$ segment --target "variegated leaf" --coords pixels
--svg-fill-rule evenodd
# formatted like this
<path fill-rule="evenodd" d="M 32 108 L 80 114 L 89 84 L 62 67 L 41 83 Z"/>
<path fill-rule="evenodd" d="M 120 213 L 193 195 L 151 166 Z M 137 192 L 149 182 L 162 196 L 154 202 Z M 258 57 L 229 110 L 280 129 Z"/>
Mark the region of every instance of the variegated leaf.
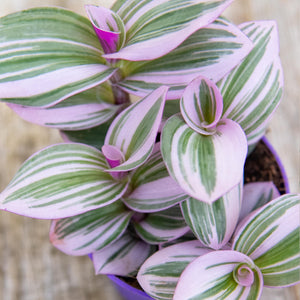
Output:
<path fill-rule="evenodd" d="M 86 5 L 86 10 L 92 24 L 102 46 L 104 53 L 112 53 L 118 51 L 123 45 L 125 41 L 125 27 L 122 21 L 118 15 L 112 11 L 104 7 L 100 7 L 92 5 Z"/>
<path fill-rule="evenodd" d="M 236 227 L 239 217 L 242 200 L 242 183 L 241 183 L 217 200 L 211 204 L 205 203 L 201 201 L 191 198 L 188 200 L 181 203 L 183 215 L 186 221 L 198 239 L 205 245 L 216 250 L 222 248 L 230 239 Z"/>
<path fill-rule="evenodd" d="M 208 135 L 214 134 L 216 132 L 216 128 L 219 122 L 222 115 L 223 105 L 223 100 L 219 90 L 215 84 L 215 83 L 204 77 L 200 76 L 195 79 L 188 85 L 184 91 L 183 95 L 180 102 L 181 113 L 186 123 L 195 131 L 201 134 Z"/>
<path fill-rule="evenodd" d="M 119 239 L 108 247 L 93 253 L 92 258 L 96 274 L 110 274 L 129 277 L 135 277 L 140 267 L 147 258 L 154 252 L 156 247 L 148 244 L 138 239 L 132 237 L 128 234 L 125 234 Z"/>
<path fill-rule="evenodd" d="M 158 251 L 147 259 L 140 269 L 137 278 L 139 283 L 146 293 L 155 299 L 164 300 L 169 299 L 173 299 L 173 295 L 179 278 L 184 269 L 188 266 L 188 264 L 200 256 L 210 252 L 212 250 L 204 246 L 198 241 L 190 241 L 177 244 Z"/>
<path fill-rule="evenodd" d="M 260 269 L 263 275 L 265 285 L 272 287 L 281 287 L 291 285 L 300 282 L 300 195 L 286 194 L 269 202 L 262 207 L 255 211 L 249 216 L 245 218 L 235 234 L 232 247 L 233 249 L 244 253 L 250 257 Z"/>
<path fill-rule="evenodd" d="M 259 299 L 263 288 L 263 279 L 260 271 L 250 258 L 243 254 L 236 251 L 221 250 L 208 253 L 201 256 L 190 263 L 183 272 L 179 279 L 174 295 L 173 300 L 211 299 L 220 299 L 224 300 L 241 299 Z"/>
<path fill-rule="evenodd" d="M 272 200 L 279 197 L 281 195 L 273 182 L 253 182 L 244 185 L 242 206 L 239 220 L 241 220 L 253 211 L 258 208 L 262 206 Z"/>
<path fill-rule="evenodd" d="M 183 217 L 179 206 L 177 205 L 165 210 L 154 213 L 148 214 L 141 220 L 137 220 L 133 222 L 135 230 L 140 237 L 146 242 L 150 244 L 158 244 L 167 242 L 175 239 L 185 234 L 189 229 Z M 134 221 L 134 215 L 133 218 Z"/>
<path fill-rule="evenodd" d="M 89 20 L 70 11 L 59 8 L 34 8 L 6 16 L 0 19 L 0 97 L 2 101 L 28 106 L 46 107 L 51 106 L 66 98 L 97 85 L 107 80 L 116 70 L 105 66 L 105 60 L 101 57 L 103 53 L 100 44 Z"/>
<path fill-rule="evenodd" d="M 69 255 L 85 255 L 100 250 L 116 241 L 125 231 L 129 223 L 132 214 L 119 200 L 104 207 L 87 212 L 83 214 L 68 218 L 56 220 L 52 221 L 50 232 L 50 240 L 53 245 L 61 251 Z"/>
<path fill-rule="evenodd" d="M 217 134 L 206 136 L 197 133 L 192 130 L 188 126 L 178 114 L 169 119 L 164 127 L 162 134 L 162 155 L 170 174 L 186 192 L 192 197 L 205 202 L 211 203 L 219 198 L 231 189 L 241 181 L 243 174 L 243 168 L 247 150 L 247 141 L 244 133 L 238 124 L 230 120 L 222 120 L 217 128 Z"/>
<path fill-rule="evenodd" d="M 249 39 L 238 27 L 224 19 L 220 18 L 213 23 L 197 31 L 179 46 L 168 54 L 158 59 L 148 62 L 127 62 L 124 67 L 125 79 L 118 84 L 124 90 L 142 97 L 162 84 L 164 84 L 170 87 L 167 97 L 169 99 L 176 99 L 180 98 L 186 85 L 196 77 L 202 75 L 216 82 L 218 81 L 243 60 L 253 47 L 252 43 Z"/>
<path fill-rule="evenodd" d="M 177 183 L 169 174 L 162 159 L 159 142 L 154 147 L 153 153 L 147 161 L 134 172 L 131 178 L 131 183 L 132 193 L 123 198 L 124 203 L 134 211 L 143 212 L 152 212 L 164 210 L 188 198 L 186 194 Z"/>
<path fill-rule="evenodd" d="M 97 149 L 81 144 L 58 144 L 44 149 L 30 157 L 21 167 L 5 190 L 0 195 L 0 209 L 35 218 L 48 219 L 55 219 L 68 217 L 83 213 L 91 210 L 105 206 L 117 200 L 123 195 L 127 188 L 128 183 L 126 179 L 122 181 L 116 181 L 108 173 L 104 171 L 108 166 L 104 157 Z"/>
<path fill-rule="evenodd" d="M 249 144 L 255 144 L 264 134 L 266 125 L 279 103 L 281 99 L 283 91 L 283 74 L 279 56 L 278 33 L 275 21 L 260 21 L 258 22 L 250 22 L 239 25 L 243 31 L 254 42 L 254 48 L 242 62 L 219 83 L 220 88 L 224 99 L 224 111 L 223 116 L 239 123 L 246 133 Z"/>
<path fill-rule="evenodd" d="M 189 36 L 197 30 L 208 25 L 216 19 L 233 0 L 157 0 L 151 1 L 147 0 L 139 1 L 134 0 L 126 1 L 121 0 L 116 2 L 112 8 L 121 18 L 125 24 L 126 32 L 126 41 L 125 46 L 116 53 L 105 55 L 104 57 L 116 59 L 121 59 L 137 61 L 144 60 L 152 60 L 168 53 L 179 45 Z"/>
<path fill-rule="evenodd" d="M 60 131 L 60 133 L 62 137 L 64 142 L 68 142 L 82 143 L 96 148 L 100 151 L 104 143 L 105 137 L 108 129 L 110 125 L 111 124 L 107 122 L 107 123 L 102 124 L 99 126 L 94 127 L 89 129 L 76 131 Z"/>
<path fill-rule="evenodd" d="M 144 162 L 151 154 L 162 117 L 167 89 L 167 87 L 161 86 L 143 99 L 133 104 L 116 117 L 109 128 L 105 140 L 105 144 L 117 147 L 124 155 L 125 161 L 121 164 L 113 169 L 113 171 L 127 171 L 136 168 Z"/>
<path fill-rule="evenodd" d="M 8 106 L 14 110 L 20 117 L 27 121 L 44 126 L 61 129 L 62 130 L 82 130 L 97 126 L 111 119 L 121 109 L 121 105 L 117 105 L 113 104 L 113 96 L 111 92 L 105 84 L 99 86 L 70 97 L 69 99 L 48 108 L 26 107 L 14 104 L 8 104 Z"/>

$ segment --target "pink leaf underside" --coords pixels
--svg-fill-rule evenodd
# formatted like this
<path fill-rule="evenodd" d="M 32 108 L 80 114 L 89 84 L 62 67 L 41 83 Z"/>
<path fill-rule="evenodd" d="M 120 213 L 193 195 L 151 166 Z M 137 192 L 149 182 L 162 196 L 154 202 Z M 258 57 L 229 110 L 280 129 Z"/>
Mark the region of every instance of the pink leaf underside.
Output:
<path fill-rule="evenodd" d="M 192 129 L 201 134 L 207 135 L 215 133 L 215 128 L 221 117 L 223 109 L 223 99 L 219 90 L 215 83 L 208 79 L 202 76 L 199 76 L 190 83 L 185 89 L 180 103 L 182 115 L 186 122 Z"/>
<path fill-rule="evenodd" d="M 43 126 L 61 129 L 66 130 L 70 130 L 87 129 L 101 124 L 105 122 L 109 118 L 115 114 L 119 108 L 119 106 L 103 102 L 101 103 L 90 103 L 71 106 L 63 107 L 39 108 L 26 107 L 24 106 L 13 104 L 6 104 L 23 119 L 29 122 Z M 92 115 L 96 116 L 107 110 L 107 114 L 101 118 L 99 117 L 99 122 L 89 122 L 88 120 Z"/>
<path fill-rule="evenodd" d="M 211 11 L 199 16 L 199 17 L 189 22 L 184 26 L 180 26 L 181 29 L 155 37 L 143 41 L 130 44 L 130 39 L 129 41 L 129 45 L 126 45 L 119 51 L 115 53 L 103 55 L 103 57 L 111 59 L 122 59 L 134 61 L 152 60 L 162 56 L 170 52 L 183 42 L 186 38 L 199 29 L 206 26 L 214 21 L 229 5 L 233 0 L 229 0 L 227 1 L 219 1 L 223 3 Z M 136 25 L 140 17 L 153 8 L 171 0 L 158 0 L 156 1 L 152 1 L 140 8 L 125 24 L 126 32 L 130 30 L 131 27 Z M 194 4 L 205 2 L 209 2 L 206 0 L 193 0 Z M 140 26 L 145 26 L 142 22 Z"/>
<path fill-rule="evenodd" d="M 175 300 L 198 299 L 204 299 L 200 297 L 205 294 L 210 294 L 209 299 L 222 299 L 231 300 L 233 299 L 246 300 L 251 291 L 251 286 L 253 285 L 257 286 L 256 291 L 257 297 L 250 299 L 259 299 L 263 286 L 263 281 L 262 274 L 249 257 L 239 252 L 235 251 L 220 250 L 208 253 L 201 256 L 190 263 L 183 272 L 178 282 L 173 299 Z M 235 268 L 241 264 L 245 265 L 244 270 L 247 269 L 248 273 L 244 279 L 241 275 L 239 284 L 232 278 Z M 238 287 L 229 292 L 223 282 L 224 278 L 235 283 Z M 204 297 L 207 299 L 208 295 Z"/>
<path fill-rule="evenodd" d="M 119 171 L 116 168 L 122 168 L 122 171 L 127 171 L 136 168 L 147 159 L 146 154 L 151 154 L 159 127 L 161 122 L 164 106 L 165 98 L 168 88 L 164 86 L 161 86 L 143 99 L 133 104 L 116 117 L 108 129 L 105 140 L 105 145 L 111 145 L 117 147 L 124 154 L 125 160 L 122 164 L 112 170 L 110 171 Z M 141 131 L 141 128 L 146 126 L 149 131 L 147 135 L 143 137 L 144 139 L 143 143 L 137 146 L 132 144 L 132 139 L 137 132 L 142 136 L 145 130 Z M 147 114 L 152 108 L 158 104 L 159 102 L 159 107 L 156 115 L 153 121 L 149 122 Z M 128 149 L 131 149 L 131 153 L 128 153 Z"/>
<path fill-rule="evenodd" d="M 92 5 L 86 5 L 85 7 L 89 18 L 98 37 L 105 54 L 106 53 L 112 53 L 117 51 L 120 45 L 120 38 L 122 38 L 121 34 L 121 30 L 118 25 L 116 21 L 117 17 L 115 13 L 108 9 L 104 7 L 100 7 Z"/>
<path fill-rule="evenodd" d="M 152 246 L 140 240 L 133 238 L 128 234 L 122 236 L 119 240 L 112 244 L 108 247 L 101 250 L 93 253 L 92 257 L 96 274 L 110 274 L 122 276 L 134 276 L 137 272 L 140 266 L 152 252 Z"/>
<path fill-rule="evenodd" d="M 252 183 L 249 183 L 244 186 L 242 206 L 239 219 L 240 221 L 254 210 L 262 206 L 271 200 L 272 200 L 280 196 L 280 194 L 273 182 L 256 182 Z"/>

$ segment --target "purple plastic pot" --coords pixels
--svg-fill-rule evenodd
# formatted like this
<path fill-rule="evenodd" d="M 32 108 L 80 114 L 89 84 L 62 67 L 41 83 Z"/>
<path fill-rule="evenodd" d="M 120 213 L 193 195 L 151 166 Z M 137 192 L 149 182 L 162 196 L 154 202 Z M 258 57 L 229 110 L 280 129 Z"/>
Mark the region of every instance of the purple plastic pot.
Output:
<path fill-rule="evenodd" d="M 112 282 L 115 287 L 125 300 L 148 300 L 153 299 L 144 292 L 131 286 L 119 278 L 113 275 L 108 275 L 108 277 Z M 262 140 L 270 151 L 271 151 L 275 158 L 282 175 L 285 189 L 286 193 L 290 192 L 289 191 L 289 186 L 285 169 L 284 168 L 278 155 L 268 140 L 264 137 Z"/>

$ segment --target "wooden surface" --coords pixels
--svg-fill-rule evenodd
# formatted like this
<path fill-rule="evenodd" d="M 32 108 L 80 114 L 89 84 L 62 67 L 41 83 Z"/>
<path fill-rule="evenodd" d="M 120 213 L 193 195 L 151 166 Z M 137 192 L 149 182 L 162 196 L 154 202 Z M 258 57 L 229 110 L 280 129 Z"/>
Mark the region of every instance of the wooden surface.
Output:
<path fill-rule="evenodd" d="M 110 283 L 105 276 L 94 276 L 92 265 L 87 257 L 70 257 L 60 252 L 50 245 L 48 238 L 49 222 L 31 219 L 7 213 L 1 211 L 0 216 L 0 300 L 98 300 L 117 300 L 121 299 L 113 289 Z M 300 128 L 300 111 L 299 106 L 300 84 L 300 0 L 235 0 L 234 4 L 226 12 L 226 16 L 237 24 L 248 20 L 275 19 L 278 23 L 280 37 L 281 57 L 285 75 L 285 91 L 284 98 L 271 123 L 267 135 L 281 157 L 287 172 L 292 192 L 300 192 L 299 180 Z M 24 122 L 0 102 L 0 191 L 6 186 L 23 161 L 36 151 L 43 147 L 60 141 L 58 134 L 55 130 L 46 129 Z M 83 3 L 105 4 L 109 6 L 110 0 L 89 1 L 73 0 L 0 0 L 0 16 L 29 7 L 45 5 L 57 5 L 69 8 L 83 14 Z M 265 289 L 262 300 L 293 300 L 300 299 L 300 286 L 278 290 Z"/>

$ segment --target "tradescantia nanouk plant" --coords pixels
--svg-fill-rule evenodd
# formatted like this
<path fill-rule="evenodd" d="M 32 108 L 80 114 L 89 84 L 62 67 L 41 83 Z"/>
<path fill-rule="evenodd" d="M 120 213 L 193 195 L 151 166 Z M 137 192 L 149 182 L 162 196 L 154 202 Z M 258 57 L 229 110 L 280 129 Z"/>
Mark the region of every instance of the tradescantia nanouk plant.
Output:
<path fill-rule="evenodd" d="M 117 0 L 110 9 L 90 5 L 86 6 L 87 18 L 61 8 L 36 8 L 9 15 L 0 19 L 0 99 L 25 120 L 60 130 L 65 143 L 50 146 L 36 153 L 25 162 L 7 187 L 0 195 L 0 209 L 34 218 L 51 219 L 50 240 L 56 248 L 70 255 L 91 255 L 97 274 L 112 274 L 127 277 L 136 277 L 145 292 L 155 299 L 259 299 L 263 286 L 284 287 L 300 282 L 300 265 L 299 222 L 300 196 L 295 194 L 280 195 L 272 182 L 243 183 L 244 165 L 247 156 L 264 134 L 269 120 L 282 98 L 283 78 L 279 55 L 277 30 L 274 21 L 253 21 L 236 26 L 221 16 L 231 0 L 157 0 L 149 1 Z M 134 101 L 130 95 L 139 96 Z"/>

